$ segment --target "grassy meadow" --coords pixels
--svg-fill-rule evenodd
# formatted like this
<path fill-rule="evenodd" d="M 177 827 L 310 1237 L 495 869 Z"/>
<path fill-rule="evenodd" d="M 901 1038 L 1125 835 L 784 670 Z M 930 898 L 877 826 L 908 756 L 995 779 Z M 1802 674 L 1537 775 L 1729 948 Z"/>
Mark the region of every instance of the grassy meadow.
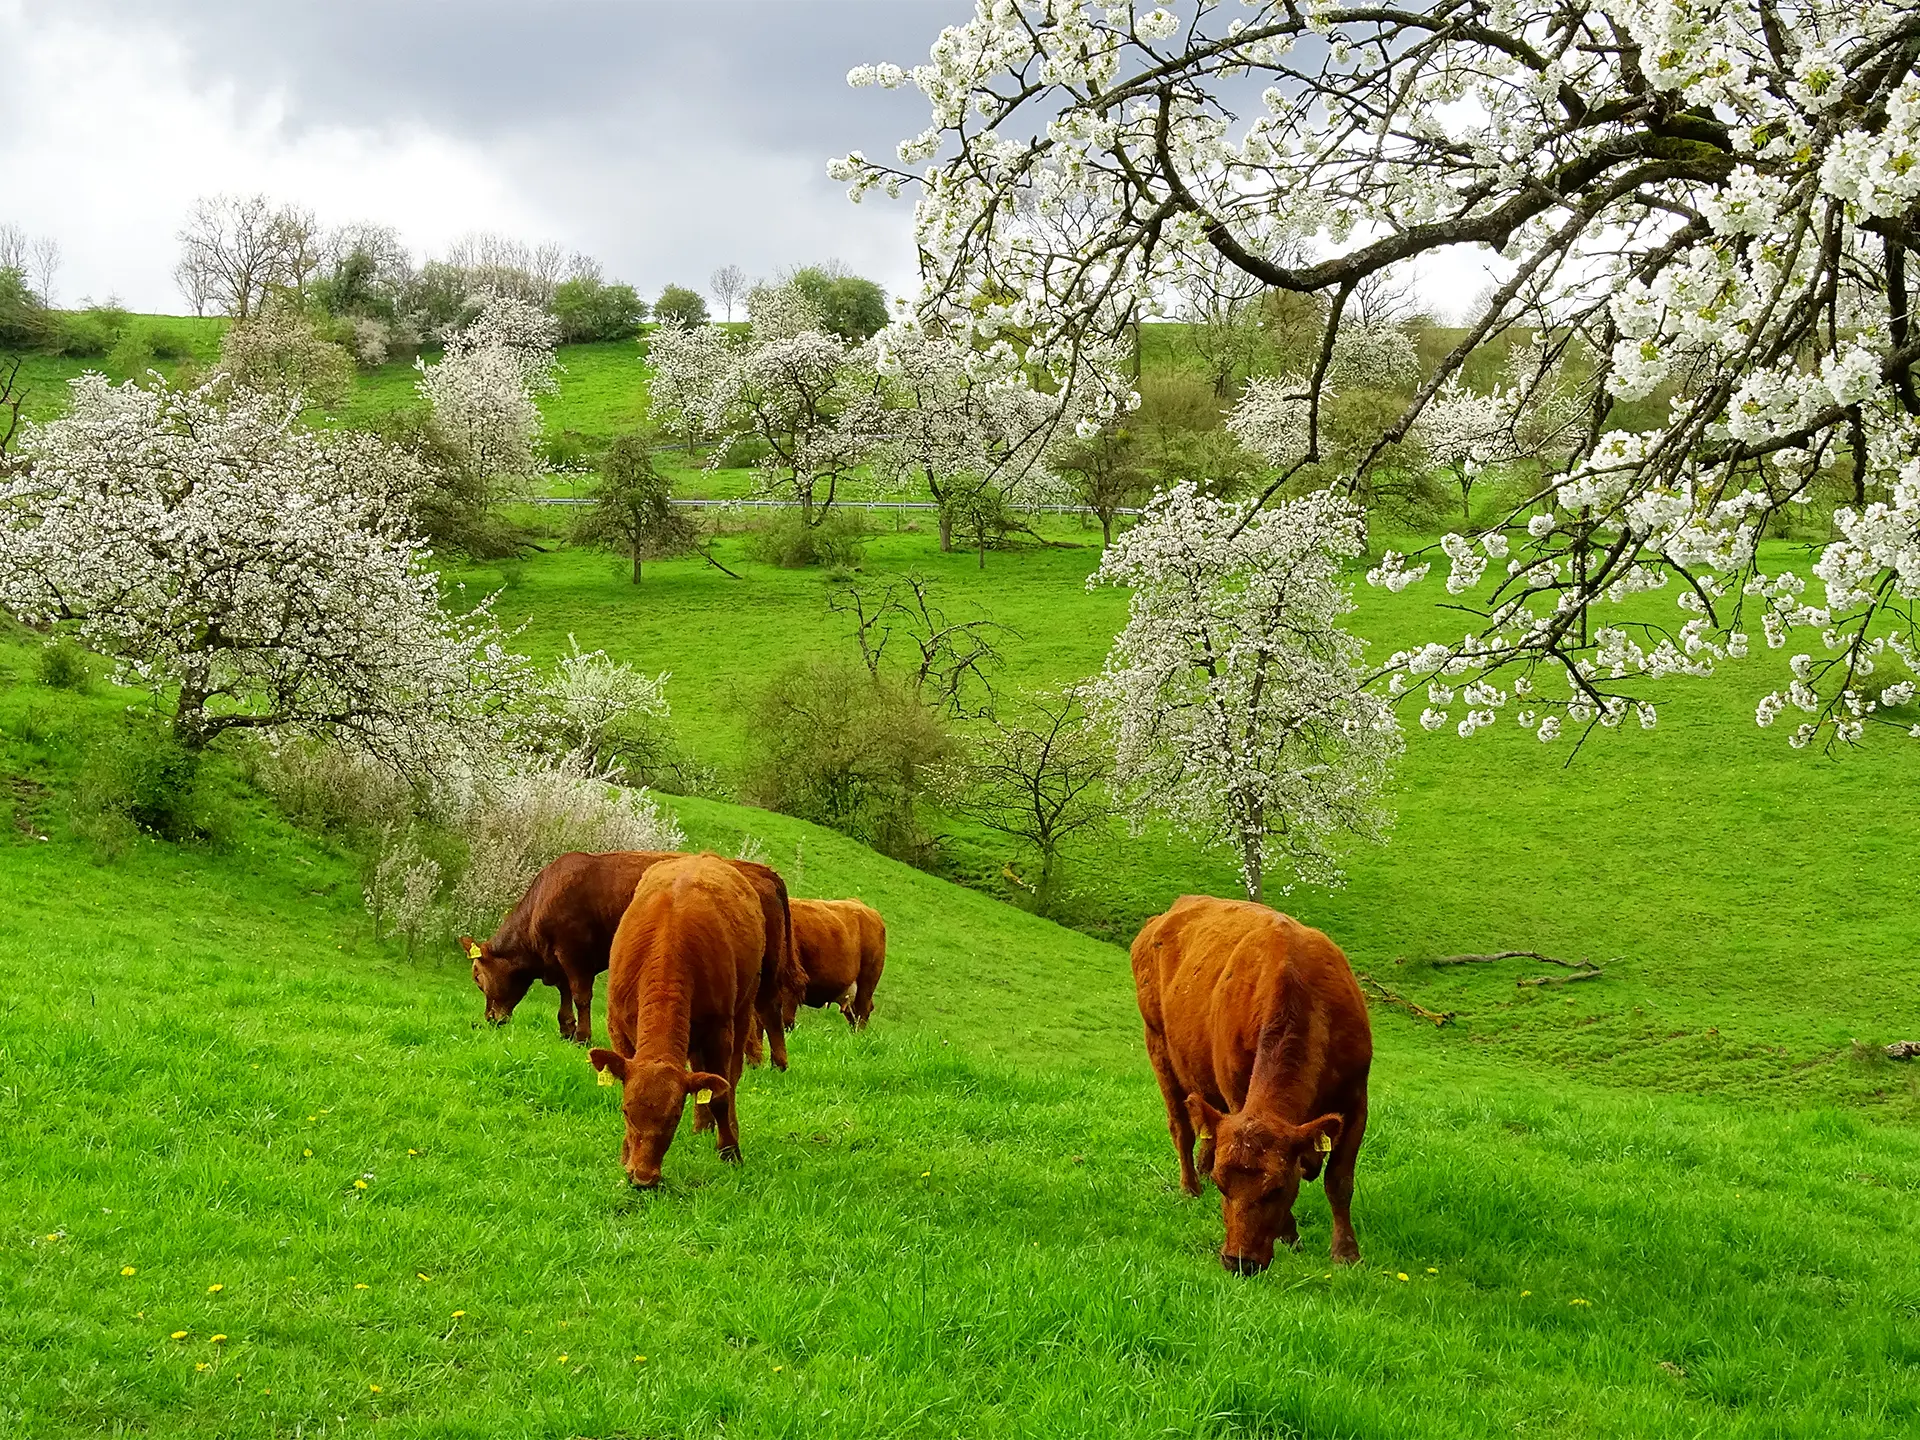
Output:
<path fill-rule="evenodd" d="M 125 691 L 43 684 L 34 636 L 0 637 L 0 1176 L 1 1433 L 28 1436 L 1589 1436 L 1880 1437 L 1920 1431 L 1920 1081 L 1878 1047 L 1920 1033 L 1920 928 L 1910 894 L 1909 752 L 1891 735 L 1838 758 L 1796 753 L 1751 720 L 1778 658 L 1765 655 L 1672 695 L 1654 732 L 1603 732 L 1574 760 L 1506 723 L 1469 741 L 1411 730 L 1391 842 L 1354 855 L 1346 888 L 1281 898 L 1393 991 L 1457 1018 L 1442 1029 L 1379 1005 L 1371 1121 L 1354 1205 L 1363 1263 L 1336 1271 L 1319 1187 L 1302 1192 L 1303 1248 L 1251 1281 L 1220 1269 L 1218 1199 L 1185 1200 L 1142 1046 L 1124 947 L 1138 921 L 1184 892 L 1234 893 L 1225 859 L 1165 834 L 1112 830 L 1068 853 L 1063 926 L 1024 912 L 1000 872 L 1023 857 L 950 820 L 938 875 L 906 868 L 827 830 L 712 798 L 671 798 L 692 842 L 731 852 L 757 842 L 799 895 L 860 895 L 886 914 L 891 948 L 872 1029 L 855 1037 L 833 1012 L 802 1012 L 790 1073 L 752 1072 L 742 1086 L 743 1167 L 683 1130 L 657 1194 L 629 1192 L 619 1169 L 619 1097 L 557 1033 L 544 987 L 494 1032 L 453 945 L 412 955 L 370 936 L 360 858 L 285 822 L 224 755 L 201 778 L 205 838 L 178 845 L 101 822 L 102 779 L 143 732 Z M 732 535 L 716 547 L 739 581 L 695 561 L 650 563 L 636 588 L 618 560 L 562 547 L 448 574 L 486 592 L 538 658 L 578 643 L 665 672 L 680 740 L 728 784 L 747 743 L 744 697 L 788 656 L 850 645 L 821 574 L 755 565 Z M 1011 626 L 1001 684 L 1011 694 L 1067 683 L 1099 668 L 1126 597 L 1088 589 L 1099 532 L 1060 522 L 1038 550 L 946 555 L 909 519 L 876 517 L 862 576 L 920 571 L 943 603 Z M 615 434 L 638 413 L 637 346 L 570 347 L 548 430 Z M 1419 586 L 1398 596 L 1359 588 L 1355 623 L 1381 652 L 1459 625 Z M 1526 963 L 1433 969 L 1434 955 L 1517 947 L 1600 961 L 1599 980 L 1522 988 Z M 404 366 L 367 376 L 340 418 L 357 423 L 410 393 Z"/>

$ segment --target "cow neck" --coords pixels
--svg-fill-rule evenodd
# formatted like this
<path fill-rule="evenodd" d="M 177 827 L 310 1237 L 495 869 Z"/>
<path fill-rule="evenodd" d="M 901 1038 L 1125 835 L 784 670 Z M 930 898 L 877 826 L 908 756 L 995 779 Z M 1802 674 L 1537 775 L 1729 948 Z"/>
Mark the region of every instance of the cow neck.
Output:
<path fill-rule="evenodd" d="M 690 1000 L 688 978 L 675 963 L 675 948 L 656 932 L 639 987 L 635 1053 L 633 1059 L 646 1063 L 663 1063 L 684 1069 L 687 1062 L 690 1037 Z"/>
<path fill-rule="evenodd" d="M 1308 1112 L 1315 1100 L 1325 1047 L 1324 1032 L 1315 1046 L 1315 1030 L 1325 1031 L 1324 1019 L 1316 1013 L 1289 966 L 1281 966 L 1264 1007 L 1267 1014 L 1258 1034 L 1255 1058 L 1244 1107 L 1297 1125 L 1310 1117 Z"/>

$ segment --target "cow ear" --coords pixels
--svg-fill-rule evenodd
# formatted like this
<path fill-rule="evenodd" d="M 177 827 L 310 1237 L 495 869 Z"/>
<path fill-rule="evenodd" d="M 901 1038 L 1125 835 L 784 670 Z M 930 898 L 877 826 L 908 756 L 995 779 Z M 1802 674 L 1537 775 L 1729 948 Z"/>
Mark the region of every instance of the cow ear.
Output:
<path fill-rule="evenodd" d="M 695 1072 L 687 1073 L 685 1078 L 686 1092 L 699 1103 L 724 1102 L 730 1092 L 730 1086 L 724 1077 L 707 1072 Z"/>
<path fill-rule="evenodd" d="M 1208 1139 L 1217 1133 L 1220 1121 L 1225 1117 L 1196 1092 L 1189 1092 L 1186 1102 L 1189 1118 L 1197 1137 L 1203 1140 Z"/>
<path fill-rule="evenodd" d="M 1344 1127 L 1341 1115 L 1329 1113 L 1309 1122 L 1299 1129 L 1299 1153 L 1303 1179 L 1317 1179 L 1328 1156 L 1336 1146 Z"/>
<path fill-rule="evenodd" d="M 602 1048 L 593 1048 L 588 1055 L 594 1070 L 611 1075 L 623 1083 L 627 1078 L 627 1059 L 615 1051 Z"/>
<path fill-rule="evenodd" d="M 482 946 L 471 937 L 467 935 L 462 935 L 458 942 L 464 958 L 471 960 L 480 958 L 483 950 Z"/>

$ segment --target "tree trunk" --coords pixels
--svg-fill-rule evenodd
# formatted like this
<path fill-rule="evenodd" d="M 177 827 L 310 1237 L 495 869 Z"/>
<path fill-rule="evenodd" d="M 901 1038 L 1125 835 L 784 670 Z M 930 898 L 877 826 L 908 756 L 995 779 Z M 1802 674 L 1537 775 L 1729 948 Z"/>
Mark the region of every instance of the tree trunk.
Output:
<path fill-rule="evenodd" d="M 1264 879 L 1260 837 L 1256 835 L 1249 841 L 1243 839 L 1243 875 L 1249 899 L 1256 903 L 1263 903 L 1263 893 Z"/>
<path fill-rule="evenodd" d="M 1103 532 L 1103 547 L 1110 547 L 1112 543 L 1112 527 L 1113 515 L 1111 511 L 1103 510 L 1098 513 Z"/>
<path fill-rule="evenodd" d="M 986 539 L 985 528 L 981 527 L 977 535 L 978 570 L 984 571 L 986 555 Z"/>
<path fill-rule="evenodd" d="M 636 546 L 632 555 L 632 570 L 631 583 L 637 586 L 642 582 L 642 551 Z"/>
<path fill-rule="evenodd" d="M 951 553 L 953 540 L 953 520 L 950 512 L 943 504 L 938 512 L 939 549 L 943 553 Z"/>

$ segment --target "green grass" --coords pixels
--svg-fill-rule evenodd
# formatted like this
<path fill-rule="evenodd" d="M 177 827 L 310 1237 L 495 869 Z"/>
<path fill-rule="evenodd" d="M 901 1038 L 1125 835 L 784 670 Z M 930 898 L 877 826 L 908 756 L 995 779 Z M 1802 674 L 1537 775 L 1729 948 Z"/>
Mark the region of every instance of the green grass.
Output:
<path fill-rule="evenodd" d="M 1332 1273 L 1319 1188 L 1302 1199 L 1305 1248 L 1253 1282 L 1220 1271 L 1218 1203 L 1182 1199 L 1120 949 L 1138 920 L 1185 891 L 1233 892 L 1229 865 L 1186 841 L 1112 830 L 1068 856 L 1068 930 L 996 899 L 1005 847 L 949 821 L 941 868 L 977 889 L 898 866 L 829 831 L 712 799 L 673 800 L 694 842 L 732 851 L 753 836 L 801 895 L 862 895 L 888 917 L 891 958 L 869 1033 L 807 1011 L 789 1075 L 751 1074 L 741 1097 L 746 1166 L 722 1167 L 703 1137 L 681 1136 L 656 1196 L 623 1187 L 616 1096 L 555 1033 L 546 989 L 494 1033 L 452 948 L 411 958 L 369 937 L 357 858 L 289 827 L 217 756 L 203 787 L 209 842 L 172 846 L 102 823 L 90 799 L 104 749 L 146 743 L 122 692 L 75 694 L 39 685 L 30 637 L 0 644 L 0 1215 L 0 1304 L 8 1347 L 0 1435 L 782 1435 L 1876 1436 L 1920 1427 L 1920 1083 L 1876 1048 L 1919 1033 L 1920 931 L 1908 882 L 1910 751 L 1893 735 L 1840 759 L 1797 754 L 1751 720 L 1777 655 L 1675 691 L 1655 732 L 1603 733 L 1572 766 L 1507 723 L 1474 740 L 1411 733 L 1391 844 L 1355 855 L 1347 888 L 1281 899 L 1396 991 L 1459 1017 L 1442 1030 L 1378 1007 L 1373 1111 L 1355 1210 L 1365 1264 Z M 683 743 L 728 775 L 748 743 L 745 698 L 786 656 L 849 644 L 822 575 L 754 565 L 731 536 L 717 547 L 740 581 L 693 561 L 651 563 L 639 588 L 616 560 L 565 549 L 449 574 L 500 599 L 526 650 L 550 659 L 568 639 L 664 671 Z M 1007 625 L 1007 692 L 1064 684 L 1099 668 L 1125 596 L 1086 589 L 1099 532 L 1050 526 L 1060 549 L 947 556 L 907 517 L 884 517 L 866 555 L 868 578 L 916 568 L 956 612 L 975 605 Z M 594 435 L 627 424 L 643 383 L 634 346 L 574 350 L 548 422 Z M 1382 651 L 1460 625 L 1420 586 L 1398 596 L 1362 589 L 1356 624 Z M 1431 969 L 1425 956 L 1514 946 L 1601 960 L 1601 980 L 1526 990 L 1524 964 Z M 365 376 L 350 405 L 407 404 L 409 370 Z"/>
<path fill-rule="evenodd" d="M 352 862 L 291 831 L 225 776 L 230 838 L 218 848 L 137 843 L 109 862 L 73 824 L 89 729 L 115 726 L 116 696 L 77 697 L 21 681 L 0 689 L 0 732 L 17 802 L 0 848 L 9 906 L 0 927 L 0 1161 L 0 1292 L 10 1343 L 0 1429 L 23 1435 L 1096 1435 L 1892 1435 L 1920 1422 L 1919 1143 L 1911 1127 L 1830 1108 L 1794 1111 L 1590 1084 L 1509 1064 L 1468 1037 L 1381 1012 L 1374 1109 L 1356 1208 L 1365 1263 L 1333 1273 L 1318 1188 L 1302 1201 L 1306 1248 L 1249 1282 L 1217 1267 L 1218 1205 L 1180 1198 L 1158 1098 L 1140 1053 L 1124 952 L 903 867 L 803 823 L 707 801 L 677 802 L 695 842 L 731 846 L 752 832 L 803 894 L 862 894 L 889 917 L 890 963 L 873 1029 L 858 1037 L 824 1013 L 804 1014 L 790 1074 L 752 1073 L 742 1090 L 746 1165 L 722 1167 L 703 1138 L 681 1135 L 659 1194 L 630 1193 L 619 1172 L 617 1097 L 555 1033 L 544 990 L 495 1033 L 452 950 L 410 961 L 368 939 Z M 0 651 L 18 678 L 27 651 Z"/>

